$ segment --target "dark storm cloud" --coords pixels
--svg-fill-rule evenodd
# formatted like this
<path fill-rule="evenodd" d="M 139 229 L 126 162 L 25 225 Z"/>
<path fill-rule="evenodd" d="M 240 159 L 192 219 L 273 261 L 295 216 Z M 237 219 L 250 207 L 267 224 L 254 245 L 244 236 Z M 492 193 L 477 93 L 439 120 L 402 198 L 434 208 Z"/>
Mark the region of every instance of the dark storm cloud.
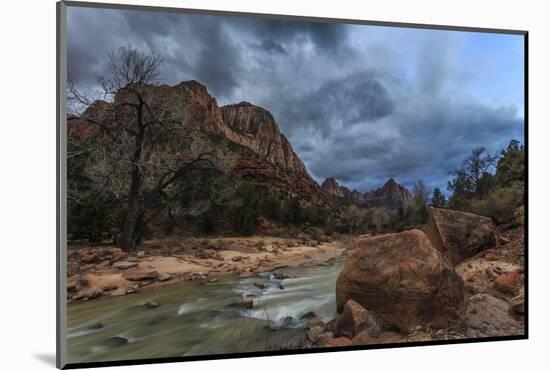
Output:
<path fill-rule="evenodd" d="M 245 100 L 269 109 L 310 172 L 319 181 L 332 176 L 348 187 L 364 191 L 380 186 L 391 176 L 408 187 L 421 178 L 430 185 L 444 188 L 450 173 L 475 146 L 484 146 L 494 152 L 505 147 L 511 138 L 523 139 L 523 119 L 514 108 L 523 102 L 514 100 L 498 105 L 471 86 L 476 77 L 484 87 L 507 79 L 512 72 L 487 79 L 489 72 L 497 71 L 498 58 L 489 60 L 490 71 L 481 72 L 478 65 L 465 63 L 460 51 L 469 40 L 457 38 L 463 34 L 438 31 L 420 31 L 253 18 L 188 15 L 170 13 L 69 8 L 69 72 L 87 86 L 93 86 L 97 77 L 105 73 L 107 53 L 129 44 L 145 52 L 155 51 L 164 58 L 159 82 L 173 84 L 193 78 L 206 85 L 221 105 Z"/>
<path fill-rule="evenodd" d="M 358 124 L 370 124 L 381 118 L 390 114 L 394 108 L 394 104 L 388 90 L 384 85 L 384 78 L 371 73 L 362 73 L 358 74 L 352 74 L 340 79 L 328 81 L 315 91 L 305 94 L 293 102 L 286 102 L 285 96 L 279 96 L 278 100 L 285 103 L 279 111 L 286 132 L 293 133 L 296 127 L 294 123 L 299 122 L 299 130 L 306 126 L 321 132 L 325 136 L 329 135 L 335 130 Z"/>
<path fill-rule="evenodd" d="M 269 43 L 274 42 L 280 45 L 297 41 L 303 42 L 305 40 L 309 41 L 321 50 L 330 51 L 344 47 L 347 36 L 346 28 L 336 24 L 317 22 L 298 22 L 282 20 L 272 20 L 268 21 L 259 19 L 243 18 L 238 17 L 234 18 L 230 18 L 226 21 L 236 28 L 255 35 L 259 39 Z"/>
<path fill-rule="evenodd" d="M 484 146 L 494 153 L 506 147 L 511 138 L 522 138 L 523 120 L 517 117 L 511 109 L 491 109 L 481 105 L 472 104 L 456 106 L 446 100 L 432 101 L 434 109 L 419 115 L 414 112 L 403 111 L 387 117 L 374 126 L 362 125 L 361 130 L 333 135 L 318 148 L 325 155 L 313 155 L 309 166 L 315 177 L 322 178 L 330 175 L 355 188 L 365 191 L 381 185 L 390 177 L 394 177 L 407 186 L 411 186 L 414 181 L 422 179 L 432 187 L 444 187 L 452 171 L 456 168 L 475 146 Z M 392 130 L 384 130 L 389 126 Z"/>
<path fill-rule="evenodd" d="M 91 84 L 105 71 L 106 65 L 105 61 L 109 52 L 123 46 L 131 45 L 147 52 L 152 51 L 160 53 L 164 59 L 162 75 L 164 82 L 176 83 L 184 79 L 194 78 L 205 84 L 217 97 L 230 97 L 233 91 L 240 86 L 239 82 L 246 72 L 242 67 L 247 62 L 242 58 L 249 44 L 253 45 L 257 50 L 285 54 L 288 45 L 309 41 L 321 51 L 331 52 L 345 45 L 346 32 L 344 28 L 329 24 L 301 23 L 274 20 L 268 22 L 257 19 L 234 17 L 219 17 L 136 11 L 120 11 L 100 9 L 72 8 L 69 12 L 69 63 L 71 75 L 78 77 L 82 81 Z M 254 36 L 255 42 L 243 43 L 238 38 L 243 33 Z"/>
<path fill-rule="evenodd" d="M 287 52 L 285 48 L 281 43 L 277 42 L 272 39 L 267 39 L 258 44 L 256 44 L 252 46 L 263 50 L 267 52 L 270 52 L 282 54 L 287 54 Z"/>

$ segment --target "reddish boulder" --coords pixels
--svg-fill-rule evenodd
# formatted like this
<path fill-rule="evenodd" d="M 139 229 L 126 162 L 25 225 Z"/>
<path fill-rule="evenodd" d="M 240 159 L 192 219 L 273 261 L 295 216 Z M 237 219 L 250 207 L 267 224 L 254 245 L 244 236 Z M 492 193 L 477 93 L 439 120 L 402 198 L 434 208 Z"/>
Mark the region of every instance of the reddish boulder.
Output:
<path fill-rule="evenodd" d="M 115 248 L 110 248 L 109 253 L 110 251 L 111 260 L 113 261 L 117 261 L 127 256 L 127 253 L 125 252 L 120 248 L 119 248 L 113 247 Z"/>
<path fill-rule="evenodd" d="M 463 281 L 450 264 L 431 244 L 426 235 L 420 230 L 410 230 L 404 232 L 364 238 L 356 242 L 348 255 L 337 281 L 336 291 L 337 311 L 342 312 L 347 301 L 352 299 L 376 316 L 380 322 L 405 331 L 417 326 L 427 324 L 437 327 L 447 327 L 461 324 L 463 319 L 466 306 Z"/>
<path fill-rule="evenodd" d="M 88 264 L 97 262 L 98 260 L 98 256 L 94 253 L 81 253 L 80 258 L 81 262 L 86 263 Z"/>
<path fill-rule="evenodd" d="M 381 331 L 379 323 L 372 314 L 358 303 L 353 300 L 348 300 L 345 305 L 343 311 L 336 324 L 336 332 L 337 336 L 345 336 L 349 338 L 352 338 L 361 332 L 365 331 L 370 337 L 378 337 Z"/>
<path fill-rule="evenodd" d="M 428 220 L 425 231 L 433 246 L 437 249 L 455 265 L 465 260 L 478 254 L 484 250 L 495 247 L 497 239 L 495 226 L 490 218 L 470 213 L 439 208 L 429 207 Z"/>
<path fill-rule="evenodd" d="M 521 277 L 520 273 L 516 271 L 506 272 L 500 275 L 495 279 L 493 287 L 498 291 L 505 294 L 514 294 L 521 281 Z"/>
<path fill-rule="evenodd" d="M 123 277 L 128 280 L 135 281 L 137 281 L 155 279 L 159 277 L 159 275 L 157 271 L 153 269 L 131 268 L 127 270 L 126 270 L 122 273 L 122 277 Z"/>

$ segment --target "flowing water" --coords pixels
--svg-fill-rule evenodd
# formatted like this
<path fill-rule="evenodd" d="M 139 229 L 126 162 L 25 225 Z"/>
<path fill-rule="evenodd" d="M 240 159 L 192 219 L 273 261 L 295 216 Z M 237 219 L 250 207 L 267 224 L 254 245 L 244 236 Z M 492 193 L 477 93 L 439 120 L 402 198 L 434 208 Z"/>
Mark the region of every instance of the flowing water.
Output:
<path fill-rule="evenodd" d="M 85 362 L 136 359 L 274 350 L 298 346 L 305 340 L 305 327 L 309 317 L 308 313 L 313 312 L 326 322 L 336 317 L 335 290 L 336 279 L 342 265 L 342 259 L 338 259 L 333 265 L 289 268 L 277 271 L 290 277 L 278 280 L 271 272 L 250 278 L 230 278 L 207 284 L 190 282 L 146 289 L 137 294 L 133 294 L 122 297 L 110 297 L 84 302 L 76 302 L 68 305 L 68 352 L 69 362 Z M 253 298 L 254 309 L 246 309 L 236 305 L 244 298 Z M 142 305 L 149 299 L 159 304 L 155 309 Z M 264 283 L 264 289 L 257 288 L 254 283 Z"/>

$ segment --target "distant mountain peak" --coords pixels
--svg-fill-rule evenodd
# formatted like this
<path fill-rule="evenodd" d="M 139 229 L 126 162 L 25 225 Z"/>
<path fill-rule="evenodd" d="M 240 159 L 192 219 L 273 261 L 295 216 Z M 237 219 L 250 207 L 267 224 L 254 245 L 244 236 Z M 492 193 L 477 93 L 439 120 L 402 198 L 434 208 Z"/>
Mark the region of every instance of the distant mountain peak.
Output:
<path fill-rule="evenodd" d="M 328 177 L 322 183 L 321 188 L 324 192 L 332 196 L 344 199 L 348 201 L 369 207 L 399 208 L 409 203 L 412 197 L 409 191 L 392 178 L 386 181 L 382 187 L 366 193 L 362 193 L 358 191 L 350 189 L 344 186 L 339 185 L 337 181 L 332 177 Z"/>

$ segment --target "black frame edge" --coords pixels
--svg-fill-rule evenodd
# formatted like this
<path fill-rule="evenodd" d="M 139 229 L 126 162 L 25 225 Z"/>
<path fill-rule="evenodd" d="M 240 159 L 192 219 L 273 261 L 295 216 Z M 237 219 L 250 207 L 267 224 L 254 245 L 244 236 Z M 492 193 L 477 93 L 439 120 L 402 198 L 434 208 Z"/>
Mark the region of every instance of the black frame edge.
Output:
<path fill-rule="evenodd" d="M 109 361 L 82 363 L 69 363 L 62 369 L 100 368 L 100 367 L 141 365 L 150 364 L 177 363 L 212 360 L 235 359 L 257 357 L 286 356 L 288 355 L 344 352 L 366 350 L 386 349 L 416 347 L 421 347 L 438 345 L 442 345 L 482 343 L 515 340 L 524 340 L 528 339 L 526 335 L 520 335 L 516 336 L 509 336 L 482 338 L 443 340 L 432 341 L 380 344 L 338 347 L 291 350 L 286 350 L 262 352 L 249 352 L 229 354 L 224 354 L 204 355 L 184 357 L 174 357 Z"/>
<path fill-rule="evenodd" d="M 183 8 L 156 6 L 102 3 L 100 2 L 88 2 L 73 0 L 62 0 L 67 6 L 124 10 L 136 10 L 160 12 L 170 12 L 190 14 L 228 16 L 265 18 L 264 19 L 299 21 L 308 21 L 330 23 L 341 23 L 363 25 L 381 26 L 422 29 L 470 32 L 492 33 L 516 35 L 524 35 L 529 31 L 525 30 L 488 28 L 469 26 L 463 26 L 432 24 L 402 22 L 394 21 L 383 21 L 340 18 L 321 17 L 317 16 L 306 16 L 282 14 L 262 13 L 234 11 L 216 10 L 193 8 Z"/>

